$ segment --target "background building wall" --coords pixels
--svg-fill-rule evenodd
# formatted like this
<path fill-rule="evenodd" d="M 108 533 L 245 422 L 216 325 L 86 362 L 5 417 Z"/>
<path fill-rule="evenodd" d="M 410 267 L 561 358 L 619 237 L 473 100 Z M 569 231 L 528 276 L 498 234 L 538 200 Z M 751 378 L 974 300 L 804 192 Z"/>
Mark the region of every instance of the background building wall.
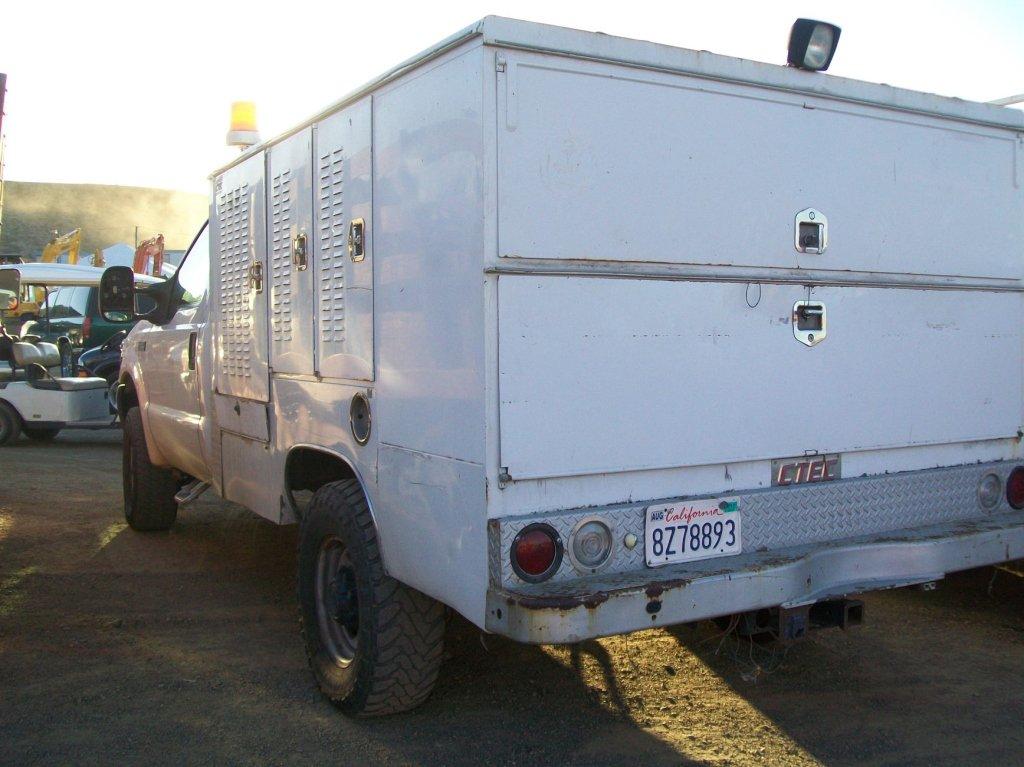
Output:
<path fill-rule="evenodd" d="M 83 229 L 82 259 L 95 250 L 119 243 L 135 244 L 145 239 L 163 233 L 167 250 L 185 250 L 208 214 L 208 200 L 206 195 L 152 188 L 85 184 L 65 184 L 5 181 L 3 219 L 0 234 L 0 253 L 15 253 L 30 259 L 37 257 L 55 229 L 64 234 L 76 228 Z"/>

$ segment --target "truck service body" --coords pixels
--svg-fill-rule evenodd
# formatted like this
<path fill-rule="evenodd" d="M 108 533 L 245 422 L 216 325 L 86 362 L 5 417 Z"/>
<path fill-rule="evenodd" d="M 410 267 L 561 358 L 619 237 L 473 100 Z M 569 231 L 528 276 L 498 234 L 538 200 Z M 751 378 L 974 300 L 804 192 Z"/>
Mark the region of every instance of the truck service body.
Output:
<path fill-rule="evenodd" d="M 250 149 L 212 177 L 210 223 L 184 262 L 210 260 L 209 291 L 161 324 L 140 323 L 124 343 L 122 409 L 138 404 L 150 463 L 175 469 L 277 523 L 296 523 L 304 513 L 298 494 L 344 478 L 359 483 L 387 577 L 449 606 L 483 629 L 527 642 L 562 642 L 773 607 L 796 607 L 871 590 L 933 581 L 952 571 L 1024 557 L 1024 516 L 1003 492 L 1021 458 L 1024 201 L 1024 115 L 1017 111 L 639 41 L 490 17 L 411 59 L 280 137 Z M 557 561 L 539 579 L 514 562 L 513 548 L 527 530 L 554 534 Z M 581 531 L 603 528 L 611 550 L 588 563 Z"/>

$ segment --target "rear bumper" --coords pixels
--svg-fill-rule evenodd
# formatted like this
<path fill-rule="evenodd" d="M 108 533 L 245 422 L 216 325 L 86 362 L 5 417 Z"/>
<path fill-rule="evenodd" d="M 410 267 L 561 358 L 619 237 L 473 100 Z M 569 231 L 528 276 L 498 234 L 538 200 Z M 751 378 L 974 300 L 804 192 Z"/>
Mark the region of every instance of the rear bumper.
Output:
<path fill-rule="evenodd" d="M 668 567 L 588 577 L 560 584 L 523 585 L 513 588 L 492 587 L 488 594 L 486 629 L 526 643 L 572 643 L 590 638 L 705 619 L 768 607 L 794 606 L 870 591 L 938 580 L 947 573 L 1024 558 L 1024 512 L 1010 512 L 898 531 L 707 561 L 700 566 Z"/>

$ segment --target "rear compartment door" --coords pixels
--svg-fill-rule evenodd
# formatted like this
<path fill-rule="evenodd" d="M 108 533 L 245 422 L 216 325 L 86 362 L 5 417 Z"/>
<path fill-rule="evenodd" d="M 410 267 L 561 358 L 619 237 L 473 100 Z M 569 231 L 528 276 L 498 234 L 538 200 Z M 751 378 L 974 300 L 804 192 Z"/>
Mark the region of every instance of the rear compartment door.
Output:
<path fill-rule="evenodd" d="M 734 462 L 798 455 L 970 441 L 1015 436 L 1022 423 L 1021 319 L 1024 309 L 1021 293 L 853 287 L 806 287 L 789 285 L 505 275 L 499 278 L 499 363 L 501 462 L 516 479 Z M 795 340 L 791 317 L 795 302 L 807 300 L 827 308 L 827 337 L 811 348 Z"/>
<path fill-rule="evenodd" d="M 1019 279 L 1024 245 L 1024 159 L 1014 132 L 780 91 L 532 53 L 503 51 L 506 71 L 498 73 L 498 254 L 509 259 L 568 259 L 771 268 L 794 268 Z M 828 216 L 831 243 L 823 254 L 800 254 L 794 248 L 795 214 L 812 206 Z"/>

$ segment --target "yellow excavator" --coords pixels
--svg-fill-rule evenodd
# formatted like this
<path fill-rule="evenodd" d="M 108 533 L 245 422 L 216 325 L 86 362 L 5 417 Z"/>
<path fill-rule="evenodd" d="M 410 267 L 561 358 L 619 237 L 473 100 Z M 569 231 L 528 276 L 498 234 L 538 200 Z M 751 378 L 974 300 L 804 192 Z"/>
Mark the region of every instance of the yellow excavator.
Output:
<path fill-rule="evenodd" d="M 51 263 L 60 261 L 62 255 L 67 254 L 67 259 L 61 263 L 78 264 L 82 233 L 79 227 L 66 234 L 60 235 L 54 230 L 50 240 L 43 248 L 40 261 L 44 263 Z M 93 256 L 94 261 L 99 254 Z"/>
<path fill-rule="evenodd" d="M 40 259 L 41 263 L 65 263 L 74 265 L 79 263 L 82 233 L 81 228 L 77 228 L 63 235 L 59 235 L 57 231 L 53 230 L 51 238 L 47 244 L 43 247 Z M 37 316 L 40 308 L 45 300 L 45 293 L 42 288 L 26 287 L 18 308 L 9 315 L 18 318 L 22 317 L 31 318 Z M 102 251 L 98 250 L 91 256 L 91 265 L 99 267 L 105 266 Z M 66 254 L 66 259 L 61 258 Z"/>
<path fill-rule="evenodd" d="M 81 245 L 82 232 L 81 228 L 77 228 L 66 234 L 60 236 L 54 229 L 50 240 L 43 248 L 40 261 L 44 263 L 58 262 L 63 254 L 67 253 L 67 260 L 61 263 L 78 264 Z M 92 254 L 90 262 L 92 266 L 101 267 L 105 266 L 102 250 L 97 250 Z"/>

